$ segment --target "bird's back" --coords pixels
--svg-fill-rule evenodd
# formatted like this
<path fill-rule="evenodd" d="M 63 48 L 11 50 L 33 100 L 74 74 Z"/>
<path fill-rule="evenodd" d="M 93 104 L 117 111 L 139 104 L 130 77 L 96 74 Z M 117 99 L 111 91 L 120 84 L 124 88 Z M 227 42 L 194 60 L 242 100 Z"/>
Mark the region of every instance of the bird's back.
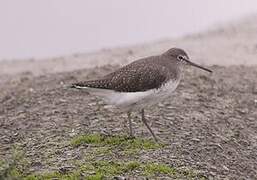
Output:
<path fill-rule="evenodd" d="M 80 82 L 75 84 L 78 87 L 85 87 L 105 89 L 113 90 L 119 92 L 141 92 L 156 88 L 157 89 L 161 87 L 164 84 L 171 79 L 176 79 L 177 75 L 176 76 L 176 71 L 173 71 L 169 68 L 172 68 L 172 64 L 164 63 L 160 63 L 160 56 L 153 56 L 145 58 L 133 62 L 99 79 Z"/>

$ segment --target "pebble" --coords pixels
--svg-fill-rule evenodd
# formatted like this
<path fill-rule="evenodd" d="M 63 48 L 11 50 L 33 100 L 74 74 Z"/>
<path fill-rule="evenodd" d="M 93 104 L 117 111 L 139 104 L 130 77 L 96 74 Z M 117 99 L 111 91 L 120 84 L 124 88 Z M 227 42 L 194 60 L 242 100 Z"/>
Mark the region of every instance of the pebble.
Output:
<path fill-rule="evenodd" d="M 62 99 L 59 99 L 60 102 L 67 102 L 67 100 L 60 98 Z"/>
<path fill-rule="evenodd" d="M 216 173 L 211 171 L 210 174 L 211 176 L 215 177 L 216 175 Z"/>
<path fill-rule="evenodd" d="M 248 109 L 244 108 L 246 109 L 238 109 L 237 111 L 241 114 L 247 114 L 248 113 Z"/>
<path fill-rule="evenodd" d="M 76 135 L 76 133 L 74 129 L 72 129 L 70 134 L 69 132 L 69 136 L 72 137 Z"/>
<path fill-rule="evenodd" d="M 223 164 L 223 169 L 227 171 L 229 171 L 229 168 L 224 165 Z"/>
<path fill-rule="evenodd" d="M 103 108 L 106 109 L 111 109 L 112 107 L 112 105 L 104 105 Z"/>
<path fill-rule="evenodd" d="M 158 107 L 162 108 L 166 106 L 162 103 L 158 103 Z"/>
<path fill-rule="evenodd" d="M 173 106 L 167 106 L 166 109 L 176 110 L 177 108 Z"/>
<path fill-rule="evenodd" d="M 191 140 L 195 142 L 200 142 L 200 139 L 196 138 L 192 138 Z"/>

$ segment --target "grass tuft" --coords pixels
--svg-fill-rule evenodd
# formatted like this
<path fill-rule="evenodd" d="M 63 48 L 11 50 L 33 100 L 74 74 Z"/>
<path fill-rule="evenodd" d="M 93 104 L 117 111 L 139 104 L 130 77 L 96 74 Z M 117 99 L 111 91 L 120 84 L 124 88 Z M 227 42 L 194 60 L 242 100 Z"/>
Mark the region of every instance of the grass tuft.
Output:
<path fill-rule="evenodd" d="M 118 147 L 127 152 L 136 152 L 140 150 L 145 150 L 158 149 L 165 146 L 162 144 L 158 144 L 151 140 L 147 140 L 139 138 L 131 139 L 125 136 L 105 136 L 97 134 L 90 134 L 88 135 L 83 135 L 76 137 L 71 140 L 71 145 L 74 147 L 78 147 L 78 146 L 91 144 L 94 145 L 98 147 L 103 146 L 107 146 L 111 148 L 116 148 Z"/>
<path fill-rule="evenodd" d="M 102 174 L 96 173 L 98 174 L 88 176 L 86 179 L 89 180 L 100 180 L 104 179 L 104 176 Z"/>
<path fill-rule="evenodd" d="M 50 172 L 38 174 L 34 174 L 26 175 L 15 171 L 11 171 L 8 177 L 25 180 L 50 180 L 54 179 L 73 180 L 79 179 L 94 180 L 109 179 L 115 177 L 113 176 L 118 176 L 126 174 L 127 175 L 133 175 L 133 172 L 135 172 L 139 175 L 152 178 L 155 177 L 166 176 L 164 177 L 176 178 L 197 179 L 202 178 L 197 176 L 197 174 L 189 170 L 184 170 L 182 171 L 168 165 L 159 163 L 132 161 L 125 162 L 119 161 L 114 161 L 98 160 L 100 161 L 87 162 L 78 167 L 72 171 L 66 173 L 54 172 Z"/>
<path fill-rule="evenodd" d="M 28 164 L 29 164 L 25 157 L 24 152 L 20 149 L 18 147 L 14 146 L 12 150 L 12 158 L 9 160 L 8 161 L 0 160 L 0 180 L 3 179 L 20 179 L 21 176 L 22 178 L 22 172 L 26 171 L 27 167 L 28 169 Z"/>
<path fill-rule="evenodd" d="M 109 179 L 115 177 L 113 176 L 118 176 L 126 174 L 132 174 L 136 171 L 138 173 L 140 172 L 141 176 L 150 177 L 150 178 L 155 177 L 164 176 L 172 178 L 198 179 L 197 175 L 191 172 L 184 171 L 178 170 L 165 164 L 153 163 L 145 163 L 137 161 L 119 162 L 121 161 L 108 161 L 100 160 L 102 161 L 97 161 L 85 164 L 76 170 L 67 174 L 62 174 L 58 172 L 49 173 L 37 175 L 30 175 L 22 179 L 27 180 L 44 180 L 57 179 L 72 180 L 79 179 L 94 180 Z"/>
<path fill-rule="evenodd" d="M 153 163 L 149 163 L 145 166 L 145 170 L 144 170 L 147 175 L 152 175 L 150 176 L 155 175 L 161 174 L 172 175 L 176 175 L 177 173 L 176 169 L 164 164 Z"/>

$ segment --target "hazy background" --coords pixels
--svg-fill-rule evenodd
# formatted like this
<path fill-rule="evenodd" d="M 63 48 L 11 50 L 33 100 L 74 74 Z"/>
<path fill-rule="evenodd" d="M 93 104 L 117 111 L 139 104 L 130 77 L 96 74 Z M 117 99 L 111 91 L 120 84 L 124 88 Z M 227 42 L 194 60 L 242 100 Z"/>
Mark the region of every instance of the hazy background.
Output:
<path fill-rule="evenodd" d="M 107 48 L 147 42 L 172 37 L 178 37 L 190 33 L 201 31 L 217 24 L 240 18 L 257 12 L 257 1 L 249 0 L 193 0 L 195 1 L 184 0 L 91 0 L 0 0 L 0 59 L 42 58 L 62 55 L 80 52 L 87 52 L 103 48 Z"/>

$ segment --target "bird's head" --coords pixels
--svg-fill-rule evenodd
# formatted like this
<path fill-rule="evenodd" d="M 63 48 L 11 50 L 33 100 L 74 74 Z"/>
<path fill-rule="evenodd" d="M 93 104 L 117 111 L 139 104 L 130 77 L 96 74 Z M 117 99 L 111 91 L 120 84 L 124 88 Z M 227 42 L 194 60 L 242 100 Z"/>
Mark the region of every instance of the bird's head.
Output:
<path fill-rule="evenodd" d="M 163 54 L 163 55 L 167 57 L 171 60 L 173 61 L 180 66 L 183 65 L 190 65 L 201 69 L 209 72 L 212 73 L 212 71 L 211 70 L 201 66 L 197 64 L 190 61 L 188 56 L 186 52 L 184 50 L 177 48 L 172 48 L 170 49 Z"/>

